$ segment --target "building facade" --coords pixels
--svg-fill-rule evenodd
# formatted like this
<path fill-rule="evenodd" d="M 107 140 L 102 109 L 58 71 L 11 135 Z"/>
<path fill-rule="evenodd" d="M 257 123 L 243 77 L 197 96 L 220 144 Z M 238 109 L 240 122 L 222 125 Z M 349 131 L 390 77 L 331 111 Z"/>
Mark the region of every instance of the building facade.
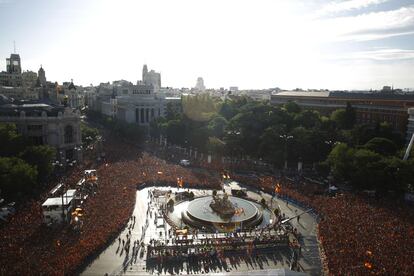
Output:
<path fill-rule="evenodd" d="M 145 65 L 143 66 L 142 75 L 142 83 L 145 85 L 149 86 L 153 86 L 153 89 L 155 93 L 158 93 L 160 91 L 161 85 L 161 74 L 154 71 L 155 70 L 148 71 L 147 65 Z"/>
<path fill-rule="evenodd" d="M 17 54 L 12 54 L 9 56 L 11 57 L 6 59 L 6 71 L 0 72 L 0 86 L 8 86 L 13 87 L 22 86 L 22 76 L 21 63 L 20 56 Z"/>
<path fill-rule="evenodd" d="M 202 92 L 206 90 L 206 88 L 204 84 L 204 81 L 202 77 L 198 77 L 196 83 L 195 90 Z"/>
<path fill-rule="evenodd" d="M 356 111 L 357 123 L 374 125 L 378 123 L 386 122 L 390 124 L 395 131 L 405 134 L 406 132 L 408 120 L 408 109 L 414 106 L 414 94 L 401 94 L 386 92 L 378 92 L 374 93 L 360 92 L 326 91 L 286 91 L 271 95 L 271 104 L 281 105 L 291 101 L 295 102 L 302 107 L 316 110 L 325 115 L 328 115 L 336 109 L 345 108 L 349 102 Z"/>
<path fill-rule="evenodd" d="M 74 160 L 80 161 L 82 160 L 80 120 L 80 113 L 69 108 L 53 106 L 44 103 L 26 104 L 4 103 L 0 105 L 0 122 L 5 123 L 12 123 L 16 125 L 18 130 L 23 136 L 27 137 L 36 144 L 41 145 L 43 144 L 55 147 L 57 151 L 57 160 L 63 163 Z"/>
<path fill-rule="evenodd" d="M 9 98 L 12 98 L 16 100 L 38 100 L 39 98 L 39 94 L 40 90 L 37 88 L 28 87 L 24 87 L 20 86 L 20 87 L 0 86 L 0 94 L 1 94 Z"/>
<path fill-rule="evenodd" d="M 106 115 L 129 123 L 133 123 L 142 126 L 148 126 L 155 119 L 159 117 L 164 117 L 166 113 L 167 105 L 171 105 L 172 110 L 181 110 L 181 97 L 166 97 L 165 93 L 156 92 L 152 83 L 146 83 L 143 81 L 138 81 L 136 85 L 124 80 L 115 81 L 111 84 L 107 83 L 100 84 L 95 90 L 90 89 L 86 94 L 86 100 L 88 108 Z M 146 75 L 146 66 L 144 66 L 143 77 Z"/>

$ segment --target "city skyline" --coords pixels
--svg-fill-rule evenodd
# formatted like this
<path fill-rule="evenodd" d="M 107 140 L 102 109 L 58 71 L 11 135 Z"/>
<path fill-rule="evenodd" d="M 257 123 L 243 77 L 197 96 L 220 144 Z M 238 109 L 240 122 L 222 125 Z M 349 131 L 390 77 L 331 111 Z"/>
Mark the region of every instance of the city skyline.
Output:
<path fill-rule="evenodd" d="M 163 86 L 176 87 L 193 87 L 196 79 L 202 76 L 208 88 L 237 86 L 241 89 L 279 87 L 287 89 L 301 88 L 330 89 L 381 89 L 384 84 L 400 88 L 414 88 L 414 80 L 411 75 L 414 70 L 414 6 L 411 1 L 372 0 L 284 2 L 261 1 L 259 5 L 251 1 L 202 2 L 180 1 L 171 2 L 159 1 L 144 2 L 120 1 L 35 1 L 0 0 L 0 17 L 2 37 L 0 41 L 0 70 L 6 70 L 5 58 L 13 52 L 13 41 L 16 41 L 16 51 L 21 57 L 23 70 L 37 71 L 42 63 L 49 80 L 61 83 L 73 79 L 77 84 L 86 85 L 122 79 L 133 81 L 140 80 L 142 64 L 147 64 L 162 74 Z"/>

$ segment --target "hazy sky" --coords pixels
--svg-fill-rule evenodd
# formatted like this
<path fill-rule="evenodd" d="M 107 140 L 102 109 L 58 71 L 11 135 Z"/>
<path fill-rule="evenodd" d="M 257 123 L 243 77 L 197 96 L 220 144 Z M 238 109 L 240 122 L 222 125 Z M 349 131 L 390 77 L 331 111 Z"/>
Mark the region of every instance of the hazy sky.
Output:
<path fill-rule="evenodd" d="M 0 70 L 5 70 L 5 60 L 13 51 L 13 41 L 16 41 L 16 49 L 22 59 L 23 70 L 37 71 L 42 63 L 48 80 L 62 82 L 74 79 L 75 84 L 87 85 L 122 79 L 135 82 L 140 79 L 143 64 L 161 73 L 163 86 L 182 87 L 193 87 L 198 76 L 204 77 L 205 85 L 209 88 L 236 86 L 240 88 L 260 88 L 279 87 L 283 88 L 378 89 L 385 85 L 393 85 L 400 88 L 414 88 L 414 0 L 351 0 L 343 1 L 321 0 L 275 0 L 263 1 L 223 0 L 189 1 L 159 0 L 143 1 L 67 0 L 0 0 Z"/>

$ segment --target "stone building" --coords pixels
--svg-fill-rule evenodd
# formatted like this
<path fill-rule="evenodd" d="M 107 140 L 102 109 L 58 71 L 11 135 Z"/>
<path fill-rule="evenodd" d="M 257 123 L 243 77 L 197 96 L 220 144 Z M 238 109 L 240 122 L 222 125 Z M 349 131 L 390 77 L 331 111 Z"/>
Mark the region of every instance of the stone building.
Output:
<path fill-rule="evenodd" d="M 5 123 L 12 123 L 16 125 L 19 132 L 23 135 L 27 137 L 35 143 L 40 145 L 45 144 L 55 147 L 57 151 L 57 160 L 63 162 L 75 160 L 80 161 L 82 160 L 80 120 L 80 113 L 69 108 L 65 108 L 61 106 L 54 106 L 43 103 L 30 103 L 32 104 L 11 102 L 3 96 L 0 101 L 0 122 Z"/>
<path fill-rule="evenodd" d="M 355 110 L 357 123 L 364 124 L 374 125 L 378 123 L 386 122 L 390 124 L 395 131 L 405 135 L 408 121 L 408 108 L 414 107 L 414 94 L 407 94 L 384 92 L 355 92 L 333 91 L 285 91 L 271 95 L 271 103 L 281 105 L 291 101 L 295 102 L 302 107 L 316 110 L 326 116 L 336 109 L 345 108 L 349 102 Z"/>
<path fill-rule="evenodd" d="M 11 57 L 6 59 L 6 71 L 4 71 L 0 72 L 0 86 L 6 86 L 13 87 L 22 86 L 22 77 L 21 72 L 22 74 L 20 56 L 17 54 L 12 54 L 9 56 Z"/>
<path fill-rule="evenodd" d="M 145 65 L 143 66 L 142 77 L 142 83 L 145 85 L 149 86 L 153 86 L 153 90 L 156 94 L 157 93 L 160 91 L 161 85 L 161 74 L 154 71 L 155 70 L 148 71 L 147 65 Z"/>

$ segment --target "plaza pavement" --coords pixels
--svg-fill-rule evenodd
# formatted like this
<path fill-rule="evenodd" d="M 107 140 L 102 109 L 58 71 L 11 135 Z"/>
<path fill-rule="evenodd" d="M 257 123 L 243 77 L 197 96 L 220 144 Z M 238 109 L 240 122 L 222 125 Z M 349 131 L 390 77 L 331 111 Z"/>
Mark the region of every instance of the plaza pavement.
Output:
<path fill-rule="evenodd" d="M 148 195 L 148 190 L 153 188 L 146 188 L 137 191 L 136 202 L 133 214 L 136 218 L 135 225 L 131 232 L 131 246 L 128 255 L 122 248 L 122 241 L 120 244 L 117 237 L 82 273 L 82 275 L 118 275 L 122 274 L 133 275 L 175 274 L 187 274 L 187 263 L 180 269 L 172 267 L 168 268 L 164 268 L 160 271 L 154 268 L 151 270 L 146 267 L 145 256 L 141 259 L 138 254 L 138 258 L 131 258 L 133 242 L 141 239 L 143 227 L 147 218 L 146 214 L 149 200 Z M 301 271 L 311 275 L 321 275 L 321 263 L 318 244 L 316 234 L 316 222 L 315 218 L 308 214 L 302 214 L 299 221 L 293 219 L 291 223 L 301 234 L 303 238 L 299 241 L 302 247 L 299 264 Z M 237 271 L 246 272 L 258 269 L 264 269 L 285 268 L 289 267 L 290 255 L 290 251 L 281 249 L 256 258 L 253 258 L 243 255 L 228 259 L 228 265 L 225 269 L 220 271 L 218 267 L 216 272 Z M 258 190 L 248 189 L 248 197 L 258 200 L 265 198 L 269 205 L 273 207 L 278 205 L 281 211 L 288 217 L 293 217 L 305 211 L 305 210 L 291 204 L 287 205 L 286 202 L 275 198 Z M 148 227 L 144 230 L 145 234 L 144 242 L 148 244 L 150 239 L 157 239 L 164 238 L 166 233 L 163 228 L 157 228 L 154 222 L 154 215 L 148 220 Z M 127 235 L 129 232 L 128 226 L 119 236 L 120 239 L 127 240 Z M 203 195 L 202 190 L 193 189 L 196 196 Z M 150 209 L 154 214 L 155 210 L 155 204 L 150 204 Z M 166 188 L 164 189 L 169 189 L 176 190 L 176 188 Z M 225 186 L 225 188 L 228 192 L 229 187 Z M 163 189 L 159 187 L 156 189 Z"/>

